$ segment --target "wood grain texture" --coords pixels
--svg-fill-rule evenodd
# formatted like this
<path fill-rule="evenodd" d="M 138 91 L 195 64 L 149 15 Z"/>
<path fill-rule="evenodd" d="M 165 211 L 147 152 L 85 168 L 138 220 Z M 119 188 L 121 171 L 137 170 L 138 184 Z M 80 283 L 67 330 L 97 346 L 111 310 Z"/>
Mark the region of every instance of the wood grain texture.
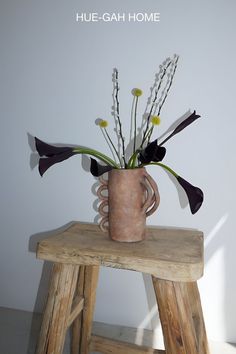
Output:
<path fill-rule="evenodd" d="M 187 354 L 185 351 L 182 339 L 181 327 L 179 322 L 178 313 L 178 308 L 173 287 L 173 283 L 169 281 L 161 281 L 153 277 L 153 283 L 158 305 L 159 312 L 162 328 L 165 347 L 167 354 Z"/>
<path fill-rule="evenodd" d="M 45 309 L 36 353 L 39 354 L 62 354 L 67 328 L 67 322 L 70 312 L 76 286 L 79 266 L 60 264 L 54 264 L 48 297 Z"/>
<path fill-rule="evenodd" d="M 191 283 L 186 283 L 186 285 L 188 292 L 189 303 L 191 310 L 194 325 L 197 341 L 197 352 L 199 353 L 210 354 L 207 337 L 204 320 L 201 303 L 200 296 L 197 284 L 196 282 L 189 282 Z"/>
<path fill-rule="evenodd" d="M 81 337 L 81 332 L 82 328 L 81 327 L 82 317 L 82 313 L 80 313 L 80 315 L 76 318 L 72 324 L 71 341 L 71 354 L 80 354 L 79 352 Z M 76 296 L 81 297 L 85 296 L 84 295 L 84 282 L 85 270 L 85 266 L 80 266 L 79 271 L 79 275 L 76 288 Z"/>
<path fill-rule="evenodd" d="M 99 266 L 86 266 L 85 269 L 84 295 L 84 307 L 82 315 L 81 334 L 80 350 L 79 354 L 89 354 L 89 347 L 91 338 L 91 334 L 93 318 L 94 309 L 96 300 L 96 291 L 99 273 Z"/>
<path fill-rule="evenodd" d="M 156 295 L 158 306 L 162 327 L 165 346 L 166 354 L 209 354 L 207 340 L 199 295 L 196 283 L 184 283 L 160 280 L 153 277 L 153 284 Z"/>
<path fill-rule="evenodd" d="M 203 235 L 201 231 L 183 229 L 151 227 L 147 228 L 147 236 L 146 240 L 135 243 L 125 243 L 115 242 L 109 239 L 108 234 L 101 232 L 98 225 L 87 223 L 78 223 L 76 222 L 65 231 L 49 237 L 39 242 L 37 250 L 37 257 L 46 260 L 63 263 L 69 263 L 73 264 L 105 266 L 138 271 L 151 274 L 158 278 L 175 281 L 194 281 L 200 278 L 203 272 Z"/>
<path fill-rule="evenodd" d="M 92 336 L 91 341 L 90 347 L 90 351 L 96 351 L 100 352 L 104 354 L 158 354 L 165 354 L 165 351 L 161 350 L 154 349 L 143 346 L 140 346 L 133 344 L 128 343 L 121 341 L 110 339 L 100 336 Z"/>
<path fill-rule="evenodd" d="M 84 298 L 80 296 L 77 296 L 74 301 L 73 307 L 70 315 L 67 322 L 67 327 L 70 327 L 72 323 L 73 323 L 77 316 L 79 316 L 79 315 L 83 309 L 84 305 Z"/>

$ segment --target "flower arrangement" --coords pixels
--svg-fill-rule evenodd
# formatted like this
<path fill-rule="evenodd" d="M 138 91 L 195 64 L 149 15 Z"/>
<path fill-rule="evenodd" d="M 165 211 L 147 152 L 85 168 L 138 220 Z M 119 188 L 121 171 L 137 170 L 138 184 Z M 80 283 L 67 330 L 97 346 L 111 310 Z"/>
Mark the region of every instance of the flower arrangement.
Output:
<path fill-rule="evenodd" d="M 163 168 L 173 175 L 185 191 L 187 195 L 192 214 L 195 214 L 201 206 L 203 201 L 203 193 L 201 189 L 191 184 L 166 165 L 161 162 L 165 156 L 166 152 L 165 144 L 174 136 L 191 124 L 200 117 L 195 111 L 180 123 L 165 139 L 160 142 L 158 138 L 151 140 L 156 127 L 160 125 L 161 121 L 160 114 L 173 82 L 178 62 L 179 57 L 176 54 L 172 59 L 168 58 L 160 65 L 160 70 L 156 77 L 154 85 L 151 89 L 151 95 L 148 102 L 148 109 L 139 128 L 137 128 L 137 112 L 139 99 L 142 95 L 142 90 L 138 88 L 132 89 L 133 99 L 133 103 L 131 117 L 131 128 L 132 136 L 130 140 L 129 147 L 130 153 L 128 153 L 128 146 L 125 147 L 125 138 L 122 129 L 122 123 L 120 117 L 119 89 L 118 78 L 118 70 L 114 68 L 113 79 L 114 88 L 113 93 L 113 114 L 115 122 L 115 130 L 118 141 L 118 148 L 116 148 L 108 131 L 108 120 L 99 119 L 98 124 L 113 154 L 113 159 L 97 150 L 89 148 L 77 146 L 73 147 L 61 147 L 48 144 L 35 137 L 36 150 L 40 156 L 39 163 L 39 172 L 41 176 L 53 165 L 63 161 L 77 154 L 85 154 L 91 156 L 91 161 L 90 170 L 93 176 L 97 177 L 113 169 L 132 169 L 144 167 L 148 165 L 156 165 Z M 104 164 L 99 163 L 97 159 Z"/>

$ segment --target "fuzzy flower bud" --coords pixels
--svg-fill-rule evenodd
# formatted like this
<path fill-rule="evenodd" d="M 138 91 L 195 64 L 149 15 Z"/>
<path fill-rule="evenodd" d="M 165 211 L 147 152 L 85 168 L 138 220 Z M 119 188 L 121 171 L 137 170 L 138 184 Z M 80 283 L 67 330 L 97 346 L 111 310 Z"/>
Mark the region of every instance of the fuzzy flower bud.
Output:
<path fill-rule="evenodd" d="M 142 91 L 142 90 L 138 88 L 134 88 L 132 91 L 132 94 L 136 97 L 137 97 L 141 96 L 143 92 Z"/>
<path fill-rule="evenodd" d="M 99 125 L 101 128 L 106 128 L 108 125 L 108 121 L 104 120 L 100 120 Z"/>
<path fill-rule="evenodd" d="M 161 120 L 159 116 L 152 116 L 151 121 L 152 124 L 155 125 L 160 125 Z"/>

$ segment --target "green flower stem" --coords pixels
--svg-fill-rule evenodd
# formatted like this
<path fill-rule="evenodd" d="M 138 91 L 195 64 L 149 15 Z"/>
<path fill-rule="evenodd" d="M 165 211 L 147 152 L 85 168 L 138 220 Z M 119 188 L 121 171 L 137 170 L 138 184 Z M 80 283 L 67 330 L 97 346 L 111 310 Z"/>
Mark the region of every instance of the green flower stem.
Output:
<path fill-rule="evenodd" d="M 108 133 L 106 127 L 104 130 L 107 138 L 115 152 L 117 156 L 120 163 L 121 166 L 122 164 L 122 163 L 119 155 L 117 150 L 114 145 Z"/>
<path fill-rule="evenodd" d="M 133 163 L 134 155 L 136 154 L 132 154 L 132 155 L 129 160 L 127 164 L 127 168 L 131 168 L 131 167 Z"/>
<path fill-rule="evenodd" d="M 176 178 L 180 176 L 172 169 L 168 166 L 159 162 L 152 162 L 147 164 L 143 164 L 139 167 L 143 167 L 149 165 L 157 165 L 163 168 L 169 172 L 175 177 L 176 177 Z"/>
<path fill-rule="evenodd" d="M 79 154 L 85 154 L 93 156 L 108 164 L 109 165 L 113 166 L 113 167 L 118 169 L 120 168 L 118 164 L 113 160 L 111 159 L 107 156 L 103 154 L 96 150 L 88 148 L 82 148 L 78 147 L 74 149 L 73 148 L 73 152 Z"/>
<path fill-rule="evenodd" d="M 133 168 L 137 167 L 134 165 L 136 164 L 137 154 L 134 154 L 134 156 L 131 167 Z"/>
<path fill-rule="evenodd" d="M 137 108 L 138 100 L 138 96 L 136 96 L 135 104 L 134 119 L 134 139 L 133 150 L 133 154 L 135 153 L 136 147 L 136 139 L 137 123 Z"/>
<path fill-rule="evenodd" d="M 127 165 L 127 168 L 133 168 L 137 167 L 135 165 L 137 157 L 138 153 L 139 155 L 140 150 L 138 150 L 134 152 L 130 158 Z"/>

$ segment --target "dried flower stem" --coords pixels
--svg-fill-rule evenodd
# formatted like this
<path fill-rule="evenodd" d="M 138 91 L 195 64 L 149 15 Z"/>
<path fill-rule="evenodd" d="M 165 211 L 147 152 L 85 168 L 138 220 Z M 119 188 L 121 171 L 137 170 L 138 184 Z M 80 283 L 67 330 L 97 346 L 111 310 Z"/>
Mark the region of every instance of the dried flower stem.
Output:
<path fill-rule="evenodd" d="M 147 144 L 149 144 L 151 136 L 153 132 L 154 128 L 153 124 L 149 131 L 147 135 Z"/>
<path fill-rule="evenodd" d="M 151 116 L 157 99 L 158 95 L 160 89 L 164 78 L 166 74 L 167 70 L 170 65 L 172 61 L 170 60 L 166 66 L 163 71 L 163 75 L 162 73 L 159 84 L 156 90 L 155 89 L 155 94 L 154 99 L 153 99 L 151 108 L 148 116 L 147 119 L 146 127 L 144 132 L 142 142 L 140 147 L 142 147 L 147 137 L 148 129 L 150 121 Z"/>
<path fill-rule="evenodd" d="M 169 86 L 167 87 L 165 95 L 160 105 L 158 110 L 158 114 L 156 115 L 160 115 L 161 110 L 165 102 L 171 87 L 173 82 L 173 79 L 175 75 L 176 71 L 179 58 L 179 57 L 178 55 L 175 61 L 173 73 L 172 72 L 171 78 L 169 84 Z"/>
<path fill-rule="evenodd" d="M 115 109 L 116 117 L 118 121 L 119 129 L 119 133 L 118 133 L 122 143 L 122 157 L 124 166 L 122 167 L 126 167 L 125 153 L 125 149 L 124 138 L 122 132 L 122 126 L 120 118 L 119 104 L 118 91 L 119 93 L 118 78 L 118 71 L 119 70 L 115 69 L 115 101 L 116 105 Z"/>

